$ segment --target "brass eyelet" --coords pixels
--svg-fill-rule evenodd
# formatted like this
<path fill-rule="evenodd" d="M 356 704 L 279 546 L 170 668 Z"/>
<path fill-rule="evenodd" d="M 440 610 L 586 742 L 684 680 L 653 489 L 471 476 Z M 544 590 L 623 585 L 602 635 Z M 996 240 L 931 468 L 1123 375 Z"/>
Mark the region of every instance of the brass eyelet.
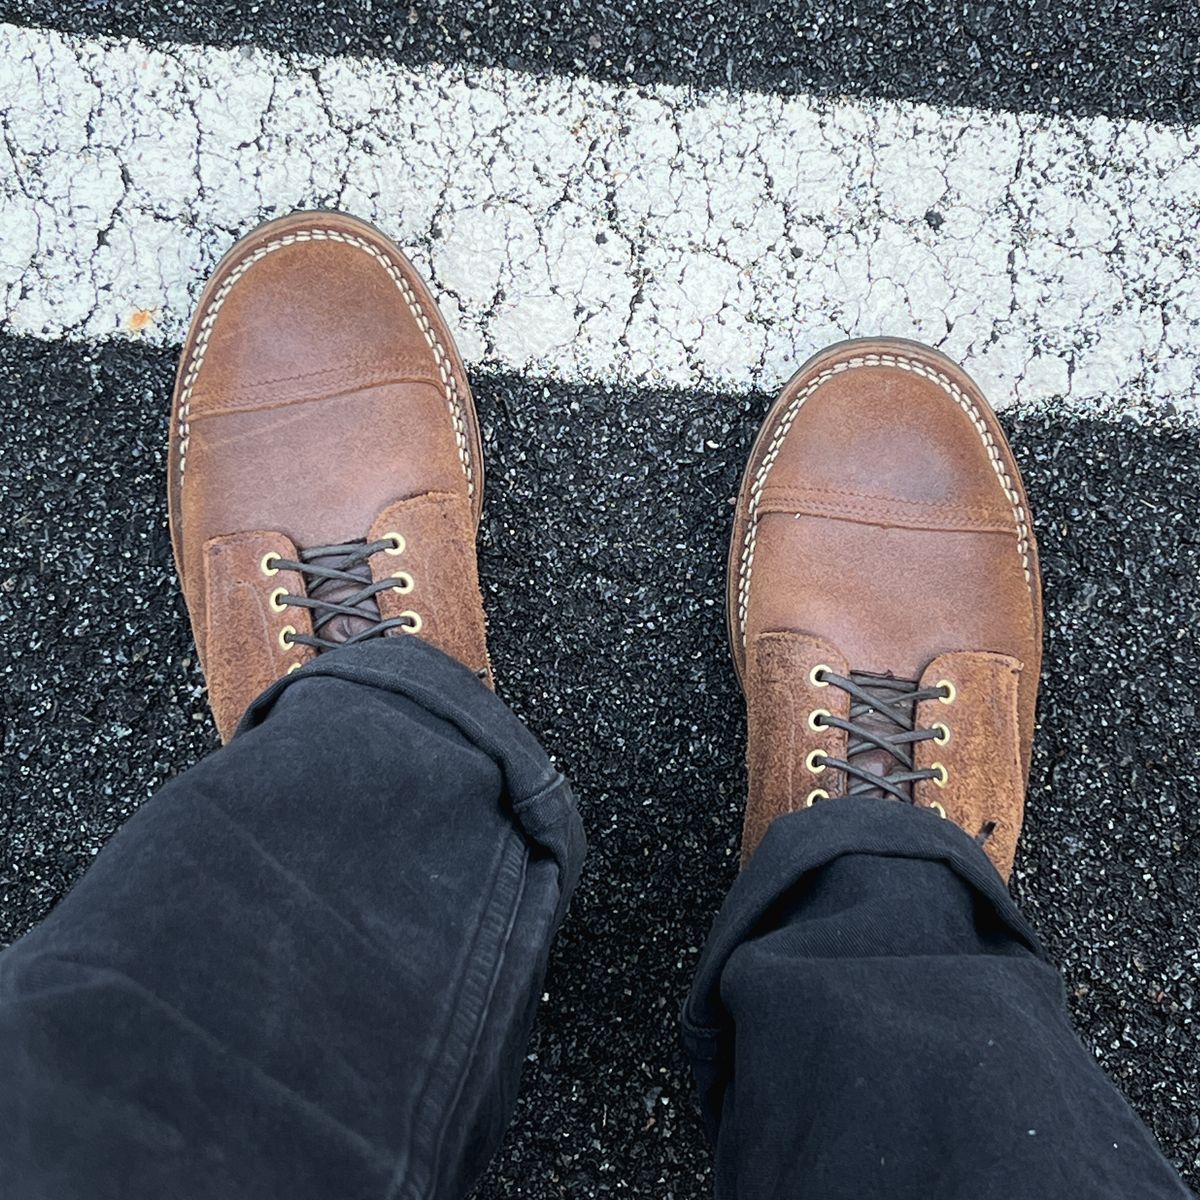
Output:
<path fill-rule="evenodd" d="M 947 680 L 940 680 L 935 686 L 940 689 L 944 689 L 946 694 L 938 698 L 941 703 L 949 705 L 954 703 L 957 693 L 955 685 Z"/>
<path fill-rule="evenodd" d="M 927 807 L 936 812 L 942 819 L 946 819 L 946 812 L 943 806 L 938 801 L 931 801 Z"/>
<path fill-rule="evenodd" d="M 389 548 L 385 548 L 384 553 L 391 555 L 399 555 L 405 552 L 406 544 L 406 540 L 400 533 L 392 531 L 382 535 L 381 540 L 392 540 L 393 546 Z"/>
<path fill-rule="evenodd" d="M 285 625 L 280 631 L 278 635 L 278 641 L 280 646 L 286 650 L 291 648 L 296 630 L 292 625 Z"/>
<path fill-rule="evenodd" d="M 813 750 L 806 756 L 806 766 L 809 771 L 814 774 L 819 774 L 823 772 L 827 769 L 824 761 L 827 756 L 821 750 Z M 822 760 L 818 763 L 818 759 Z"/>
<path fill-rule="evenodd" d="M 945 745 L 949 743 L 950 739 L 950 731 L 947 725 L 939 722 L 934 724 L 931 728 L 937 732 L 932 740 L 938 745 Z"/>
<path fill-rule="evenodd" d="M 300 670 L 302 668 L 303 664 L 299 662 L 294 662 L 287 669 L 286 674 L 290 674 Z"/>
<path fill-rule="evenodd" d="M 819 732 L 827 726 L 824 721 L 818 722 L 818 718 L 827 718 L 832 715 L 828 710 L 820 709 L 815 709 L 810 714 L 808 720 L 808 725 L 809 729 L 815 732 Z"/>
<path fill-rule="evenodd" d="M 820 788 L 816 788 L 809 793 L 805 801 L 805 807 L 811 807 L 818 799 L 829 799 L 829 793 L 825 790 Z"/>
<path fill-rule="evenodd" d="M 412 592 L 415 586 L 415 581 L 412 575 L 405 571 L 398 571 L 393 573 L 393 578 L 399 581 L 392 585 L 392 589 L 402 595 Z"/>
<path fill-rule="evenodd" d="M 929 769 L 937 772 L 932 781 L 939 787 L 943 788 L 947 785 L 948 779 L 948 773 L 944 765 L 939 762 L 935 762 L 930 765 Z"/>
<path fill-rule="evenodd" d="M 280 598 L 288 595 L 288 590 L 282 587 L 273 590 L 270 595 L 270 606 L 273 612 L 284 612 L 287 606 L 280 602 Z"/>
<path fill-rule="evenodd" d="M 264 555 L 260 561 L 260 569 L 263 574 L 267 576 L 273 576 L 278 574 L 279 568 L 270 564 L 279 562 L 280 556 L 274 552 L 269 552 Z"/>
<path fill-rule="evenodd" d="M 812 686 L 819 687 L 826 687 L 830 686 L 827 682 L 818 677 L 825 673 L 832 673 L 832 668 L 823 663 L 817 663 L 811 670 L 809 674 L 809 681 Z"/>
<path fill-rule="evenodd" d="M 411 610 L 408 610 L 399 614 L 399 617 L 408 619 L 410 623 L 403 628 L 403 632 L 414 634 L 419 633 L 423 626 L 423 620 L 419 613 Z"/>

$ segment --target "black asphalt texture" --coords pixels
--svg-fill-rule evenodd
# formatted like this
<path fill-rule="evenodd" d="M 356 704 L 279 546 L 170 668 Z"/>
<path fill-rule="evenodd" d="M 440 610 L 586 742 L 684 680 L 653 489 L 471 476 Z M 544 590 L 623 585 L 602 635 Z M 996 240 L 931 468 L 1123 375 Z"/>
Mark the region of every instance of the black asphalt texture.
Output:
<path fill-rule="evenodd" d="M 597 79 L 825 94 L 855 94 L 1048 113 L 1071 111 L 1184 122 L 1200 118 L 1200 25 L 1194 0 L 929 0 L 561 0 L 412 0 L 408 3 L 367 0 L 262 0 L 250 5 L 203 0 L 0 0 L 0 20 L 95 34 L 113 33 L 149 39 L 379 57 L 408 63 L 445 62 L 586 75 Z"/>
<path fill-rule="evenodd" d="M 576 786 L 593 847 L 582 884 L 554 957 L 515 1123 L 479 1194 L 482 1198 L 641 1196 L 695 1200 L 711 1195 L 708 1161 L 675 1026 L 707 926 L 733 876 L 744 792 L 742 703 L 725 646 L 724 559 L 739 471 L 771 398 L 564 386 L 496 374 L 476 379 L 489 476 L 480 552 L 500 691 L 548 745 Z M 1027 825 L 1014 886 L 1025 910 L 1060 962 L 1078 1029 L 1193 1185 L 1200 1183 L 1200 820 L 1196 761 L 1200 735 L 1200 429 L 1096 423 L 1046 414 L 1006 419 L 1030 492 L 1041 542 L 1047 599 L 1047 656 Z M 99 349 L 0 336 L 0 708 L 4 768 L 0 783 L 0 944 L 18 936 L 51 909 L 119 825 L 161 785 L 217 746 L 169 554 L 164 505 L 164 445 L 174 352 L 115 342 Z"/>

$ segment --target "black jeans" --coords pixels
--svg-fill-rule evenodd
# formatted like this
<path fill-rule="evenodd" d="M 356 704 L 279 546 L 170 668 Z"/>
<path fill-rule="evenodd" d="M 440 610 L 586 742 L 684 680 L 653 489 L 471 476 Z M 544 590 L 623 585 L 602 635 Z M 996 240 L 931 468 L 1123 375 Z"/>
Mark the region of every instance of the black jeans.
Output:
<path fill-rule="evenodd" d="M 5 1200 L 399 1200 L 464 1196 L 496 1148 L 510 1115 L 551 942 L 577 880 L 585 843 L 570 789 L 517 719 L 466 670 L 415 639 L 396 639 L 328 654 L 268 691 L 253 707 L 233 743 L 166 787 L 129 822 L 45 922 L 0 956 L 0 1196 Z M 685 1014 L 685 1037 L 716 1146 L 718 1197 L 1138 1197 L 1188 1195 L 1146 1132 L 1071 1032 L 1059 982 L 981 851 L 949 823 L 896 804 L 842 800 L 776 822 L 719 915 Z"/>

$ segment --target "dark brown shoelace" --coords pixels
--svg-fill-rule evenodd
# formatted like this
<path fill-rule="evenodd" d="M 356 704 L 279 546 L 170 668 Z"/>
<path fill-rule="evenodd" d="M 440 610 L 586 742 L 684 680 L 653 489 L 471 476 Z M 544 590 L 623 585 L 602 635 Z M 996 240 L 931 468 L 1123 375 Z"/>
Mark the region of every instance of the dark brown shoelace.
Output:
<path fill-rule="evenodd" d="M 279 570 L 296 572 L 304 576 L 307 594 L 303 596 L 288 594 L 279 597 L 279 603 L 309 609 L 314 634 L 292 633 L 289 640 L 293 643 L 311 646 L 322 651 L 383 636 L 393 629 L 414 627 L 412 618 L 406 615 L 386 619 L 381 616 L 376 598 L 380 592 L 397 587 L 396 578 L 373 580 L 369 564 L 371 556 L 393 546 L 393 542 L 387 539 L 368 543 L 364 541 L 314 547 L 299 552 L 299 561 L 279 558 L 273 563 Z"/>
<path fill-rule="evenodd" d="M 916 706 L 924 700 L 943 699 L 949 694 L 944 685 L 921 688 L 917 682 L 855 671 L 846 677 L 824 668 L 813 677 L 850 695 L 851 705 L 847 719 L 823 712 L 812 719 L 815 726 L 842 729 L 849 735 L 845 760 L 823 755 L 815 759 L 816 765 L 843 772 L 847 781 L 846 795 L 886 797 L 913 803 L 912 784 L 921 781 L 944 779 L 941 769 L 914 769 L 913 746 L 919 742 L 939 739 L 939 727 L 916 728 Z M 865 760 L 869 756 L 873 761 L 870 766 Z"/>

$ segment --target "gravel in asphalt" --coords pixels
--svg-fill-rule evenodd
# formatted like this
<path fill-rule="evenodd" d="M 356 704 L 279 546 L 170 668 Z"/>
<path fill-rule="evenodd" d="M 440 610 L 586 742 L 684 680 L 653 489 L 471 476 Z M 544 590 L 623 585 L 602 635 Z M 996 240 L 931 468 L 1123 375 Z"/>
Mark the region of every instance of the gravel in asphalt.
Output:
<path fill-rule="evenodd" d="M 1193 4 L 1147 0 L 1001 0 L 968 4 L 953 0 L 793 0 L 775 5 L 762 0 L 601 0 L 589 4 L 580 0 L 422 0 L 400 5 L 367 0 L 264 0 L 252 5 L 215 4 L 202 0 L 149 5 L 142 0 L 1 0 L 0 20 L 88 33 L 113 33 L 152 39 L 378 56 L 408 63 L 439 61 L 588 75 L 599 79 L 830 94 L 861 94 L 1026 111 L 1101 113 L 1175 122 L 1200 116 L 1200 37 Z"/>

